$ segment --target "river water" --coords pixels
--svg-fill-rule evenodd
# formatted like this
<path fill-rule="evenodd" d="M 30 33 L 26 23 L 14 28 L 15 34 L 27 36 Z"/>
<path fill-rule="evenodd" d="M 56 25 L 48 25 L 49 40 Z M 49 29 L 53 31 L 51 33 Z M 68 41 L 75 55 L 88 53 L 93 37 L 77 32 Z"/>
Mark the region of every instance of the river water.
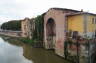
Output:
<path fill-rule="evenodd" d="M 62 58 L 58 56 L 53 52 L 55 51 L 47 50 L 46 50 L 42 48 L 34 48 L 30 45 L 26 44 L 23 43 L 18 41 L 14 41 L 4 40 L 5 39 L 0 37 L 0 63 L 69 63 Z"/>

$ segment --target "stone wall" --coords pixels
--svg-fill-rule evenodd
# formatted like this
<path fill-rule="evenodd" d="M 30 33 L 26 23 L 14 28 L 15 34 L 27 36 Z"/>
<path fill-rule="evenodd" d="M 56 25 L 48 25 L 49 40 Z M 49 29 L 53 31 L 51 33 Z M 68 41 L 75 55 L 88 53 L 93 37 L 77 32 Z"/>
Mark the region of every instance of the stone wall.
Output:
<path fill-rule="evenodd" d="M 3 35 L 14 37 L 22 37 L 22 31 L 0 31 L 0 34 Z"/>

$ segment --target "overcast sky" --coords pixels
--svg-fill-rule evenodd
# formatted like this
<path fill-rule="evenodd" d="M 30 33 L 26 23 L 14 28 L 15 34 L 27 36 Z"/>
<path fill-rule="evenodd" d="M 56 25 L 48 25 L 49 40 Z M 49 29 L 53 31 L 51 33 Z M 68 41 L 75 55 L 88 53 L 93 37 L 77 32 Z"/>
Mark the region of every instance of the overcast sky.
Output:
<path fill-rule="evenodd" d="M 16 20 L 21 19 L 25 19 L 23 18 L 27 17 L 31 18 L 41 14 L 45 12 L 50 8 L 55 7 L 66 8 L 78 10 L 84 9 L 82 10 L 89 12 L 96 13 L 96 0 L 0 0 L 0 24 L 2 24 L 4 22 L 11 20 L 18 19 Z"/>

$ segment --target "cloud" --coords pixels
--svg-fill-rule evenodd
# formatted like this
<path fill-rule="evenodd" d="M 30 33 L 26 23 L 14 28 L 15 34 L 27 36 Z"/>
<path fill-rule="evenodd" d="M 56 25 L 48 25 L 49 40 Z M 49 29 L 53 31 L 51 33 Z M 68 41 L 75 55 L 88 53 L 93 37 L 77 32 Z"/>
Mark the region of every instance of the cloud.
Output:
<path fill-rule="evenodd" d="M 24 17 L 28 17 L 32 18 L 33 17 L 41 14 L 45 12 L 50 8 L 53 7 L 57 7 L 66 8 L 79 10 L 84 9 L 84 11 L 87 11 L 95 13 L 96 11 L 95 4 L 96 6 L 95 2 L 96 2 L 95 0 L 0 0 L 0 15 L 2 18 L 1 17 L 0 20 L 1 23 L 1 18 L 2 19 L 4 20 L 2 22 L 6 21 L 6 19 L 3 19 L 3 18 L 11 19 L 9 18 L 16 19 L 23 19 Z"/>
<path fill-rule="evenodd" d="M 3 23 L 13 19 L 13 18 L 8 17 L 4 16 L 0 16 L 0 25 Z"/>

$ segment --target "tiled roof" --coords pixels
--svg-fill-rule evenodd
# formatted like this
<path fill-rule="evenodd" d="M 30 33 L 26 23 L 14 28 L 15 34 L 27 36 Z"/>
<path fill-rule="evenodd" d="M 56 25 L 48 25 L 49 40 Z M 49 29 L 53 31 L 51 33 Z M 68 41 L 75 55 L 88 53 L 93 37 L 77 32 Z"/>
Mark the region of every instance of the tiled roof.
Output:
<path fill-rule="evenodd" d="M 71 9 L 63 8 L 50 8 L 48 11 L 43 14 L 43 16 L 51 9 L 59 10 L 66 11 L 72 11 L 77 13 L 71 13 L 70 15 L 70 12 L 67 16 L 79 15 L 82 14 L 95 15 L 96 17 L 96 14 L 94 13 L 85 12 L 81 10 L 81 11 Z"/>
<path fill-rule="evenodd" d="M 82 12 L 80 11 L 71 9 L 63 8 L 52 8 L 50 9 L 60 10 L 64 11 L 65 10 L 77 12 Z"/>
<path fill-rule="evenodd" d="M 87 12 L 81 12 L 77 13 L 69 14 L 66 16 L 70 16 L 79 15 L 83 14 L 94 15 L 96 16 L 96 14 Z"/>

